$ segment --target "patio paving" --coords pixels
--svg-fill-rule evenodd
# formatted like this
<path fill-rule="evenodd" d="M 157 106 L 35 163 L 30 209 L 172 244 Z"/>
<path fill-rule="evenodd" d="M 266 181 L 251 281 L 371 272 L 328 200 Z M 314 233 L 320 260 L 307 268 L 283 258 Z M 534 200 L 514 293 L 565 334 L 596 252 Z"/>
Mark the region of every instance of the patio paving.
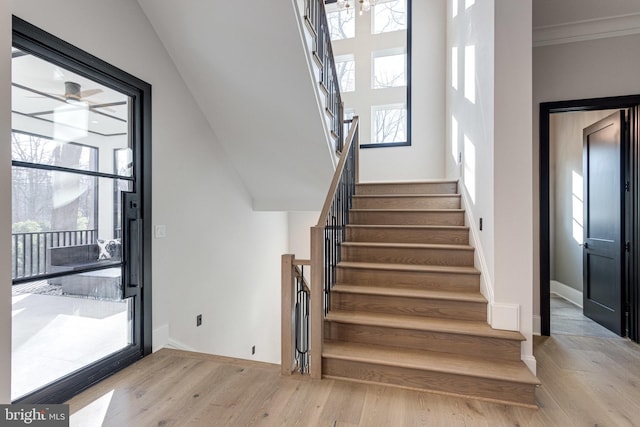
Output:
<path fill-rule="evenodd" d="M 12 298 L 12 399 L 16 399 L 61 377 L 73 372 L 90 363 L 111 354 L 128 345 L 130 333 L 130 323 L 128 319 L 128 303 L 124 301 L 99 300 L 79 297 L 64 296 L 53 287 L 45 282 L 30 289 L 25 285 L 14 290 Z M 41 293 L 26 293 L 30 291 Z"/>

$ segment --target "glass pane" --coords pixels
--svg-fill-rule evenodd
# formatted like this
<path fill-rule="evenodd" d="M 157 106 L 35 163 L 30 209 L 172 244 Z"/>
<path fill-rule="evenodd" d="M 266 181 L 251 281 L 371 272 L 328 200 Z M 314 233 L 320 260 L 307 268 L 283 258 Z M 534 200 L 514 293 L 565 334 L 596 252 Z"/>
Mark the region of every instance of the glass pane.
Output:
<path fill-rule="evenodd" d="M 340 40 L 355 37 L 355 13 L 347 10 L 333 11 L 327 10 L 327 18 L 331 39 L 332 40 Z"/>
<path fill-rule="evenodd" d="M 119 299 L 120 269 L 116 268 L 69 276 L 56 279 L 36 281 L 12 286 L 12 400 L 24 395 L 120 350 L 132 343 L 132 305 L 130 299 L 123 300 Z"/>
<path fill-rule="evenodd" d="M 12 125 L 14 132 L 12 144 L 13 160 L 31 162 L 113 174 L 117 173 L 113 159 L 114 150 L 131 150 L 129 134 L 130 122 L 129 114 L 130 98 L 124 94 L 27 53 L 14 48 L 12 63 Z M 125 169 L 126 176 L 131 176 L 131 169 Z"/>
<path fill-rule="evenodd" d="M 78 174 L 14 166 L 12 184 L 13 194 L 12 249 L 13 255 L 12 278 L 26 278 L 47 273 L 72 272 L 80 268 L 101 267 L 109 263 L 119 263 L 121 259 L 120 237 L 121 223 L 121 191 L 131 191 L 131 181 L 95 177 Z"/>
<path fill-rule="evenodd" d="M 373 65 L 373 88 L 382 88 L 406 86 L 406 75 L 405 71 L 406 67 L 406 54 L 376 55 L 374 52 Z"/>
<path fill-rule="evenodd" d="M 373 143 L 383 143 L 406 142 L 406 130 L 407 126 L 406 115 L 406 108 L 399 106 L 383 106 L 379 107 L 373 107 L 372 112 L 372 121 L 373 127 L 372 131 Z"/>
<path fill-rule="evenodd" d="M 391 1 L 380 1 L 373 7 L 372 18 L 373 21 L 372 28 L 374 34 L 402 30 L 407 30 L 407 25 L 406 0 L 393 0 Z"/>
<path fill-rule="evenodd" d="M 336 57 L 335 60 L 336 70 L 339 80 L 340 91 L 343 92 L 355 91 L 355 62 L 352 56 L 348 55 L 346 56 Z"/>

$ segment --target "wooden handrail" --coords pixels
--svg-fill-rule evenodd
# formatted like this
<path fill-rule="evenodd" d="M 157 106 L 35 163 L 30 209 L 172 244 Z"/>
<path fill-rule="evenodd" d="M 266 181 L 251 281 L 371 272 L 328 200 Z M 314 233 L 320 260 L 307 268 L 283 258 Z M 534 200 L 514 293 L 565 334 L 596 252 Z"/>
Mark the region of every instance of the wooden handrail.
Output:
<path fill-rule="evenodd" d="M 324 202 L 323 207 L 316 226 L 324 226 L 329 213 L 330 208 L 336 193 L 341 176 L 345 167 L 349 152 L 354 141 L 359 122 L 359 116 L 354 116 L 352 120 L 349 132 L 345 141 L 345 144 L 342 150 L 339 162 L 334 173 L 331 184 Z M 359 183 L 358 166 L 358 151 L 357 148 L 355 152 L 356 162 L 356 183 Z"/>
<path fill-rule="evenodd" d="M 311 317 L 310 373 L 312 378 L 320 379 L 322 375 L 322 355 L 324 331 L 325 304 L 325 267 L 327 252 L 329 245 L 326 241 L 325 231 L 333 203 L 350 155 L 352 149 L 355 163 L 354 178 L 355 183 L 359 183 L 358 168 L 358 127 L 359 121 L 358 117 L 354 116 L 352 123 L 327 195 L 317 225 L 311 228 Z"/>

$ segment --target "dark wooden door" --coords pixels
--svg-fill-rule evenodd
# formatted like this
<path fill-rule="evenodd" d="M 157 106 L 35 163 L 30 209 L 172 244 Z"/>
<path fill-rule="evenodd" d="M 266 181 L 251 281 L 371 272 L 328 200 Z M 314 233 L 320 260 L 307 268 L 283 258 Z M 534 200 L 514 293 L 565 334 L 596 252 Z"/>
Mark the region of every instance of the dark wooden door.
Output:
<path fill-rule="evenodd" d="M 584 129 L 583 133 L 584 139 L 583 153 L 584 197 L 583 293 L 584 315 L 596 321 L 619 335 L 623 333 L 623 279 L 624 245 L 623 237 L 624 215 L 623 202 L 624 189 L 622 153 L 624 135 L 625 111 L 619 111 Z"/>

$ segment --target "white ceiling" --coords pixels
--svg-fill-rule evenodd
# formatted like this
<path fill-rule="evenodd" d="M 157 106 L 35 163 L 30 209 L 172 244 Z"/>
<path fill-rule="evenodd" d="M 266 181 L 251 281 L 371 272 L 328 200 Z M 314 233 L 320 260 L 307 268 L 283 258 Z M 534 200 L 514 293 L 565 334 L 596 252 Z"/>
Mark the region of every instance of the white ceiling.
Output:
<path fill-rule="evenodd" d="M 623 15 L 636 14 L 640 13 L 640 0 L 533 0 L 533 27 L 556 25 Z"/>
<path fill-rule="evenodd" d="M 35 118 L 47 123 L 53 128 L 54 116 L 63 112 L 69 112 L 81 107 L 68 103 L 65 99 L 65 82 L 69 81 L 79 84 L 82 96 L 82 103 L 89 107 L 87 115 L 89 120 L 84 125 L 84 129 L 103 136 L 118 135 L 126 135 L 128 131 L 128 97 L 99 83 L 29 54 L 23 54 L 14 47 L 13 52 L 15 56 L 12 60 L 12 110 L 24 117 Z M 50 131 L 44 131 L 44 136 L 52 136 Z M 27 131 L 34 131 L 31 129 L 21 129 Z"/>
<path fill-rule="evenodd" d="M 292 0 L 267 1 L 137 0 L 168 52 L 189 89 L 252 196 L 255 209 L 269 210 L 320 210 L 333 173 L 333 164 L 307 63 Z"/>

